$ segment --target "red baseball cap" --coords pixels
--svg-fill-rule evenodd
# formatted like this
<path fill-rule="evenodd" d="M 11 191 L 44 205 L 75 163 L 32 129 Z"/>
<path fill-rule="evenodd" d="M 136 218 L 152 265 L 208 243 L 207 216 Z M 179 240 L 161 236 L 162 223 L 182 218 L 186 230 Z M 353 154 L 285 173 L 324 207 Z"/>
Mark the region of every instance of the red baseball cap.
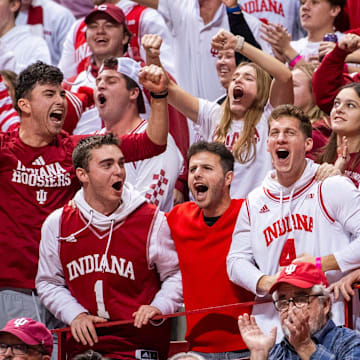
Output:
<path fill-rule="evenodd" d="M 126 17 L 123 11 L 117 6 L 113 4 L 103 4 L 96 7 L 85 17 L 84 22 L 88 25 L 90 21 L 93 16 L 94 15 L 100 13 L 105 13 L 110 16 L 113 20 L 119 24 L 125 24 L 126 26 Z"/>
<path fill-rule="evenodd" d="M 7 322 L 3 329 L 0 330 L 0 336 L 2 332 L 3 333 L 9 333 L 15 336 L 28 345 L 41 345 L 44 349 L 48 355 L 51 355 L 53 350 L 53 338 L 51 332 L 47 329 L 45 325 L 30 318 L 21 317 L 13 319 Z"/>
<path fill-rule="evenodd" d="M 324 272 L 311 263 L 292 263 L 283 269 L 280 274 L 275 284 L 271 288 L 269 292 L 271 294 L 278 288 L 280 284 L 285 283 L 301 288 L 310 288 L 315 285 L 323 285 L 328 288 L 328 282 Z"/>

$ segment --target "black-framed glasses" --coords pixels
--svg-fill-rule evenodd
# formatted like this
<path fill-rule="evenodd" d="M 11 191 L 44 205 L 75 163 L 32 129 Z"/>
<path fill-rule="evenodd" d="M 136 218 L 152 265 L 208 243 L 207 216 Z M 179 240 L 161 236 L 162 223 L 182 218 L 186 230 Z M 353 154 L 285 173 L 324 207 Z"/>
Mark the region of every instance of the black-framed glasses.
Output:
<path fill-rule="evenodd" d="M 1 343 L 3 344 L 0 344 L 0 355 L 4 355 L 7 352 L 8 348 L 11 348 L 11 351 L 13 355 L 19 355 L 17 356 L 25 355 L 29 353 L 29 350 L 31 350 L 39 352 L 43 354 L 45 354 L 45 352 L 38 348 L 34 347 L 24 344 L 14 344 L 10 345 Z"/>
<path fill-rule="evenodd" d="M 301 308 L 310 304 L 310 298 L 313 297 L 318 297 L 323 295 L 317 294 L 305 294 L 303 295 L 299 295 L 295 297 L 287 299 L 281 299 L 273 302 L 277 311 L 284 311 L 288 310 L 290 302 L 292 302 L 297 308 Z"/>

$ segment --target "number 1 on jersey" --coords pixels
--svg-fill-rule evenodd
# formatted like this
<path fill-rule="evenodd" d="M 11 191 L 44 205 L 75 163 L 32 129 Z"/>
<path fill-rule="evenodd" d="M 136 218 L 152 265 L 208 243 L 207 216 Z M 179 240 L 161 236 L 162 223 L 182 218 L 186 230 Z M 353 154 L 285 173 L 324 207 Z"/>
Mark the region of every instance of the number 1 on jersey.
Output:
<path fill-rule="evenodd" d="M 110 318 L 109 313 L 106 311 L 104 302 L 103 291 L 103 280 L 97 280 L 95 284 L 94 289 L 96 296 L 97 309 L 97 314 L 100 318 L 101 317 L 108 319 Z"/>
<path fill-rule="evenodd" d="M 285 243 L 283 247 L 282 252 L 280 256 L 279 265 L 282 266 L 287 266 L 291 264 L 292 262 L 296 257 L 296 252 L 295 248 L 294 239 L 292 238 L 293 239 L 288 239 Z"/>

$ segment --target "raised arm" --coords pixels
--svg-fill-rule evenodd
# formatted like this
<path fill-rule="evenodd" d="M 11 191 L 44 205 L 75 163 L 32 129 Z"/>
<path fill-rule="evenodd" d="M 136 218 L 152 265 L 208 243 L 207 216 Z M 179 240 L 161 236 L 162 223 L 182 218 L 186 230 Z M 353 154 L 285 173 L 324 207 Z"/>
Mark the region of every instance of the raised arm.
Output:
<path fill-rule="evenodd" d="M 133 1 L 141 5 L 155 9 L 157 9 L 158 8 L 159 0 L 135 0 Z"/>
<path fill-rule="evenodd" d="M 313 75 L 312 82 L 313 92 L 316 104 L 318 105 L 320 109 L 329 114 L 332 108 L 334 100 L 339 90 L 339 88 L 349 82 L 355 81 L 342 72 L 344 72 L 344 65 L 348 55 L 360 48 L 360 36 L 353 34 L 346 34 L 339 42 L 336 46 L 333 51 L 326 55 L 317 70 Z"/>
<path fill-rule="evenodd" d="M 199 99 L 193 96 L 187 92 L 170 79 L 168 89 L 169 92 L 168 97 L 168 102 L 184 115 L 196 123 L 198 118 L 199 106 Z M 160 49 L 162 41 L 158 35 L 152 34 L 145 34 L 142 39 L 142 45 L 146 52 L 146 58 L 147 64 L 155 64 L 161 66 L 160 57 Z"/>
<path fill-rule="evenodd" d="M 285 65 L 275 58 L 259 49 L 258 49 L 244 41 L 244 38 L 240 36 L 236 36 L 222 28 L 212 39 L 212 46 L 214 49 L 221 50 L 232 49 L 242 54 L 261 67 L 273 77 L 273 81 L 271 87 L 269 100 L 271 105 L 275 107 L 282 104 L 293 104 L 293 85 L 291 72 Z"/>
<path fill-rule="evenodd" d="M 169 127 L 168 120 L 167 95 L 168 91 L 168 83 L 169 81 L 163 69 L 155 65 L 150 65 L 141 69 L 139 73 L 139 81 L 143 86 L 145 88 L 151 92 L 151 111 L 148 122 L 148 126 L 146 130 L 147 134 L 152 141 L 157 144 L 160 145 L 166 144 Z"/>

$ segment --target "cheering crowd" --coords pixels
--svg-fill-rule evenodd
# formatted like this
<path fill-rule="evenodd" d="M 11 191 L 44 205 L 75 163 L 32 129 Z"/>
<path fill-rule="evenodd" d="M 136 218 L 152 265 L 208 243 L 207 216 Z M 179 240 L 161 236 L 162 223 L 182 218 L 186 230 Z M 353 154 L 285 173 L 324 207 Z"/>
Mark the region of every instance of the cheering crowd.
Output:
<path fill-rule="evenodd" d="M 48 329 L 71 327 L 62 351 L 70 359 L 116 359 L 163 360 L 169 357 L 172 322 L 166 316 L 186 307 L 186 339 L 189 352 L 174 355 L 172 360 L 279 359 L 360 359 L 360 311 L 358 291 L 354 288 L 360 277 L 360 2 L 354 0 L 63 0 L 0 0 L 0 329 L 0 358 L 58 358 L 57 338 Z M 351 300 L 353 329 L 349 329 L 345 303 Z M 108 322 L 121 320 L 122 324 L 106 326 Z"/>

